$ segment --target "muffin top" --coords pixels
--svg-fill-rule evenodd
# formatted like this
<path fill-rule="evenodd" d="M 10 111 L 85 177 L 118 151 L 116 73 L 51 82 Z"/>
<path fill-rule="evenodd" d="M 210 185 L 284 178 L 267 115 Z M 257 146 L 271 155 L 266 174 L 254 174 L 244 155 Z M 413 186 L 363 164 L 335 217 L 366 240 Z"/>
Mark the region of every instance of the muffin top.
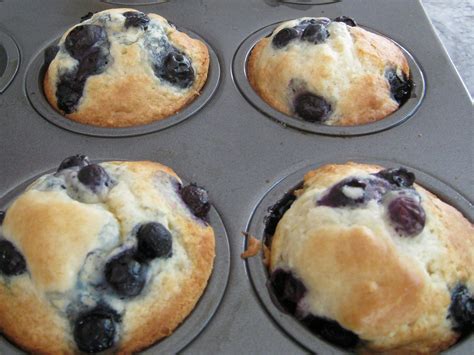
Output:
<path fill-rule="evenodd" d="M 281 23 L 268 37 L 261 39 L 252 50 L 247 63 L 247 73 L 250 84 L 263 100 L 277 110 L 290 116 L 298 117 L 306 121 L 322 123 L 329 125 L 346 126 L 364 124 L 382 119 L 398 109 L 409 98 L 412 86 L 409 65 L 401 49 L 390 40 L 361 28 L 351 18 L 341 17 L 332 20 L 323 17 L 317 18 L 305 17 Z"/>
<path fill-rule="evenodd" d="M 124 352 L 137 351 L 170 334 L 192 310 L 202 293 L 212 270 L 214 255 L 214 232 L 204 219 L 210 207 L 205 190 L 195 185 L 182 186 L 180 179 L 171 169 L 154 162 L 106 162 L 92 165 L 85 156 L 74 156 L 63 161 L 57 171 L 39 178 L 11 204 L 4 216 L 0 229 L 0 331 L 23 348 L 33 352 L 46 353 L 98 352 L 107 349 Z"/>
<path fill-rule="evenodd" d="M 432 353 L 446 348 L 457 340 L 461 334 L 472 331 L 474 323 L 474 276 L 474 227 L 458 211 L 415 183 L 415 175 L 404 169 L 383 169 L 378 166 L 350 163 L 338 165 L 326 165 L 306 174 L 303 187 L 296 192 L 296 199 L 278 222 L 271 244 L 271 285 L 279 303 L 316 333 L 339 346 L 351 348 L 361 347 L 375 351 Z"/>
<path fill-rule="evenodd" d="M 110 9 L 83 17 L 82 22 L 69 29 L 63 36 L 56 47 L 50 48 L 46 54 L 46 64 L 50 63 L 44 79 L 44 89 L 47 99 L 54 108 L 66 117 L 84 124 L 106 127 L 125 127 L 145 124 L 171 116 L 187 105 L 198 95 L 206 80 L 209 66 L 209 54 L 206 44 L 179 31 L 164 18 L 155 14 L 147 14 L 131 9 Z"/>

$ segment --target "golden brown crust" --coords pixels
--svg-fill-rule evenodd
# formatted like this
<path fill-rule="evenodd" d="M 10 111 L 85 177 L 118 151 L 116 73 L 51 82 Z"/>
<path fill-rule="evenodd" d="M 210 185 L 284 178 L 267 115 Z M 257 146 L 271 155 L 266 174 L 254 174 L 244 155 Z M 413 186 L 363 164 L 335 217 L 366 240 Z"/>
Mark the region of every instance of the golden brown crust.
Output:
<path fill-rule="evenodd" d="M 384 219 L 380 204 L 375 203 L 357 211 L 315 206 L 314 202 L 329 188 L 348 176 L 362 176 L 380 171 L 380 166 L 348 162 L 344 164 L 329 164 L 309 172 L 304 176 L 304 185 L 295 202 L 279 222 L 272 241 L 270 269 L 287 268 L 303 281 L 308 291 L 306 298 L 313 313 L 333 319 L 357 334 L 368 343 L 363 352 L 382 352 L 392 354 L 425 354 L 438 352 L 454 343 L 460 336 L 452 330 L 452 325 L 447 316 L 451 301 L 450 290 L 459 283 L 472 287 L 474 279 L 473 273 L 474 229 L 472 224 L 457 211 L 420 186 L 415 184 L 426 214 L 426 223 L 422 232 L 414 239 L 398 236 Z M 357 213 L 357 217 L 351 217 L 350 213 Z"/>
<path fill-rule="evenodd" d="M 191 312 L 202 294 L 212 271 L 215 254 L 215 241 L 212 227 L 194 217 L 174 190 L 167 190 L 167 183 L 163 176 L 171 176 L 179 181 L 178 177 L 172 169 L 158 163 L 144 161 L 140 162 L 107 162 L 102 165 L 119 182 L 108 194 L 104 203 L 108 206 L 105 214 L 95 204 L 85 204 L 68 198 L 55 191 L 38 191 L 35 184 L 18 198 L 8 210 L 2 228 L 2 234 L 16 246 L 25 257 L 29 273 L 7 279 L 0 275 L 0 330 L 10 339 L 28 351 L 41 354 L 70 354 L 77 353 L 69 319 L 65 317 L 64 310 L 71 301 L 68 295 L 73 295 L 77 275 L 88 252 L 97 248 L 100 230 L 109 222 L 107 213 L 120 221 L 122 234 L 127 234 L 126 229 L 137 223 L 129 214 L 129 207 L 139 201 L 137 205 L 145 211 L 157 205 L 167 216 L 174 245 L 179 244 L 179 248 L 170 260 L 175 260 L 171 266 L 161 266 L 161 271 L 148 282 L 145 293 L 126 301 L 120 329 L 120 336 L 114 351 L 125 354 L 138 351 L 171 334 Z M 74 270 L 75 275 L 64 273 L 63 270 Z M 134 195 L 133 200 L 126 194 L 128 190 Z M 114 245 L 120 246 L 123 241 L 117 240 Z"/>
<path fill-rule="evenodd" d="M 0 332 L 4 334 L 12 341 L 31 353 L 38 354 L 70 354 L 72 345 L 65 335 L 69 330 L 69 324 L 55 312 L 56 311 L 47 300 L 33 290 L 27 276 L 22 276 L 8 284 L 4 284 L 0 281 Z"/>
<path fill-rule="evenodd" d="M 352 27 L 339 23 L 330 25 L 331 35 L 325 44 L 310 45 L 294 40 L 286 48 L 275 50 L 271 44 L 273 36 L 261 39 L 252 50 L 247 63 L 247 76 L 252 87 L 262 99 L 275 109 L 289 116 L 294 116 L 293 105 L 293 98 L 298 92 L 309 91 L 325 98 L 332 106 L 332 113 L 326 124 L 346 126 L 365 124 L 382 119 L 398 109 L 398 103 L 392 99 L 388 82 L 384 77 L 385 70 L 391 67 L 399 70 L 409 77 L 409 66 L 404 54 L 392 41 L 358 27 Z M 295 25 L 294 21 L 281 24 L 278 29 Z M 346 31 L 340 26 L 346 26 Z M 275 30 L 273 35 L 279 31 Z"/>
<path fill-rule="evenodd" d="M 128 127 L 146 124 L 166 118 L 178 112 L 191 103 L 199 94 L 207 79 L 209 64 L 209 54 L 207 46 L 199 40 L 194 39 L 170 26 L 166 20 L 157 14 L 149 14 L 150 19 L 161 23 L 166 29 L 168 37 L 171 43 L 191 58 L 196 77 L 191 87 L 187 89 L 178 89 L 169 84 L 160 81 L 154 74 L 142 44 L 138 41 L 132 44 L 111 43 L 110 52 L 114 62 L 101 74 L 89 76 L 84 87 L 83 95 L 77 107 L 76 111 L 65 116 L 75 121 L 85 124 L 103 127 Z M 44 92 L 51 105 L 60 113 L 64 114 L 58 107 L 56 95 L 56 84 L 59 76 L 58 72 L 61 64 L 56 57 L 50 65 L 44 79 Z M 118 14 L 127 11 L 137 11 L 130 9 L 114 9 L 105 11 L 101 13 Z M 61 40 L 60 47 L 65 39 L 71 28 L 65 34 Z"/>

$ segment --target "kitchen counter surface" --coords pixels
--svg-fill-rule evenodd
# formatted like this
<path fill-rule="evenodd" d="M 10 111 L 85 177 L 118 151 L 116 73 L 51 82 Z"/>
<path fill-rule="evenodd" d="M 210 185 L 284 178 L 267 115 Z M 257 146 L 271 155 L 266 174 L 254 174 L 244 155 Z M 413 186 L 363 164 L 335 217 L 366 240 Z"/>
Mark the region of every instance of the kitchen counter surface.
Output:
<path fill-rule="evenodd" d="M 472 29 L 474 26 L 474 0 L 423 0 L 423 4 L 443 44 L 446 48 L 450 56 L 461 76 L 472 98 L 474 95 L 474 72 L 472 63 L 474 58 L 474 32 Z"/>

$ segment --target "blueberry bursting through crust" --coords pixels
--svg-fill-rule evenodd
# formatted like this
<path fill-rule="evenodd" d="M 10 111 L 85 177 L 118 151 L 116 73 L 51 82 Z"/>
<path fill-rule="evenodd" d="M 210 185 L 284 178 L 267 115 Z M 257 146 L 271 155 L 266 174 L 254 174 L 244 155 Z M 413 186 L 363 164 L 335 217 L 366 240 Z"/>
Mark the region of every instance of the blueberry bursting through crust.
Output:
<path fill-rule="evenodd" d="M 390 192 L 391 199 L 386 210 L 394 229 L 401 238 L 407 237 L 414 238 L 423 230 L 425 222 L 425 213 L 421 204 L 421 198 L 413 187 L 415 175 L 403 168 L 396 169 L 386 169 L 362 178 L 356 176 L 345 178 L 328 189 L 316 203 L 319 206 L 326 206 L 332 208 L 359 208 L 364 206 L 370 201 L 374 200 L 382 204 Z M 303 313 L 299 307 L 299 303 L 306 295 L 307 289 L 303 281 L 297 278 L 292 271 L 277 268 L 270 274 L 268 284 L 272 300 L 285 312 L 291 314 L 314 333 L 329 342 L 340 347 L 348 349 L 357 347 L 363 341 L 353 332 L 344 328 L 334 320 L 324 318 L 313 314 Z M 473 326 L 473 299 L 464 286 L 460 286 L 453 290 L 452 302 L 450 313 L 458 328 L 466 329 Z M 265 243 L 271 247 L 271 241 L 279 221 L 296 199 L 294 192 L 303 185 L 300 184 L 289 192 L 273 206 L 269 208 L 269 213 L 265 219 L 265 228 L 264 233 Z M 361 192 L 354 195 L 347 193 L 347 189 L 355 189 Z"/>

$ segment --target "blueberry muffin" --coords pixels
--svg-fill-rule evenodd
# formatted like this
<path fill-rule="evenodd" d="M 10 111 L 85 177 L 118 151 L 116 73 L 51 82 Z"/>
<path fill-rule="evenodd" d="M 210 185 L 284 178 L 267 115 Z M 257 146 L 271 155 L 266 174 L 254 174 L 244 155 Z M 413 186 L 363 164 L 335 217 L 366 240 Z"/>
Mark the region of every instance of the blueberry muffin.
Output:
<path fill-rule="evenodd" d="M 290 116 L 294 116 L 309 122 L 316 122 L 328 125 L 347 126 L 365 124 L 382 119 L 398 109 L 410 96 L 412 85 L 408 63 L 400 48 L 388 39 L 365 30 L 357 26 L 354 20 L 346 17 L 339 17 L 332 21 L 327 18 L 312 18 L 306 17 L 282 23 L 267 37 L 260 40 L 253 49 L 247 62 L 247 73 L 250 84 L 263 100 L 278 111 Z"/>
<path fill-rule="evenodd" d="M 93 165 L 85 156 L 77 155 L 64 160 L 56 172 L 40 177 L 19 196 L 2 216 L 0 231 L 0 331 L 28 352 L 49 354 L 92 353 L 108 350 L 121 353 L 136 352 L 171 334 L 192 310 L 203 292 L 212 270 L 215 251 L 214 231 L 205 220 L 210 207 L 207 192 L 196 184 L 183 187 L 177 175 L 169 168 L 155 162 L 106 162 Z"/>
<path fill-rule="evenodd" d="M 387 169 L 372 165 L 347 163 L 342 165 L 326 165 L 306 174 L 301 188 L 290 194 L 273 208 L 267 224 L 267 234 L 271 239 L 270 282 L 270 290 L 278 306 L 292 314 L 312 331 L 333 344 L 363 353 L 380 352 L 392 354 L 421 354 L 436 353 L 452 345 L 461 336 L 472 332 L 474 324 L 474 227 L 458 211 L 415 183 L 415 175 L 403 168 Z"/>
<path fill-rule="evenodd" d="M 179 31 L 164 18 L 155 14 L 146 14 L 132 9 L 111 9 L 82 17 L 82 22 L 68 30 L 61 39 L 58 45 L 47 50 L 46 57 L 46 64 L 51 60 L 44 79 L 44 91 L 49 102 L 58 111 L 66 117 L 84 124 L 106 127 L 125 127 L 145 124 L 165 118 L 176 113 L 195 99 L 206 81 L 209 63 L 209 54 L 206 44 Z"/>

